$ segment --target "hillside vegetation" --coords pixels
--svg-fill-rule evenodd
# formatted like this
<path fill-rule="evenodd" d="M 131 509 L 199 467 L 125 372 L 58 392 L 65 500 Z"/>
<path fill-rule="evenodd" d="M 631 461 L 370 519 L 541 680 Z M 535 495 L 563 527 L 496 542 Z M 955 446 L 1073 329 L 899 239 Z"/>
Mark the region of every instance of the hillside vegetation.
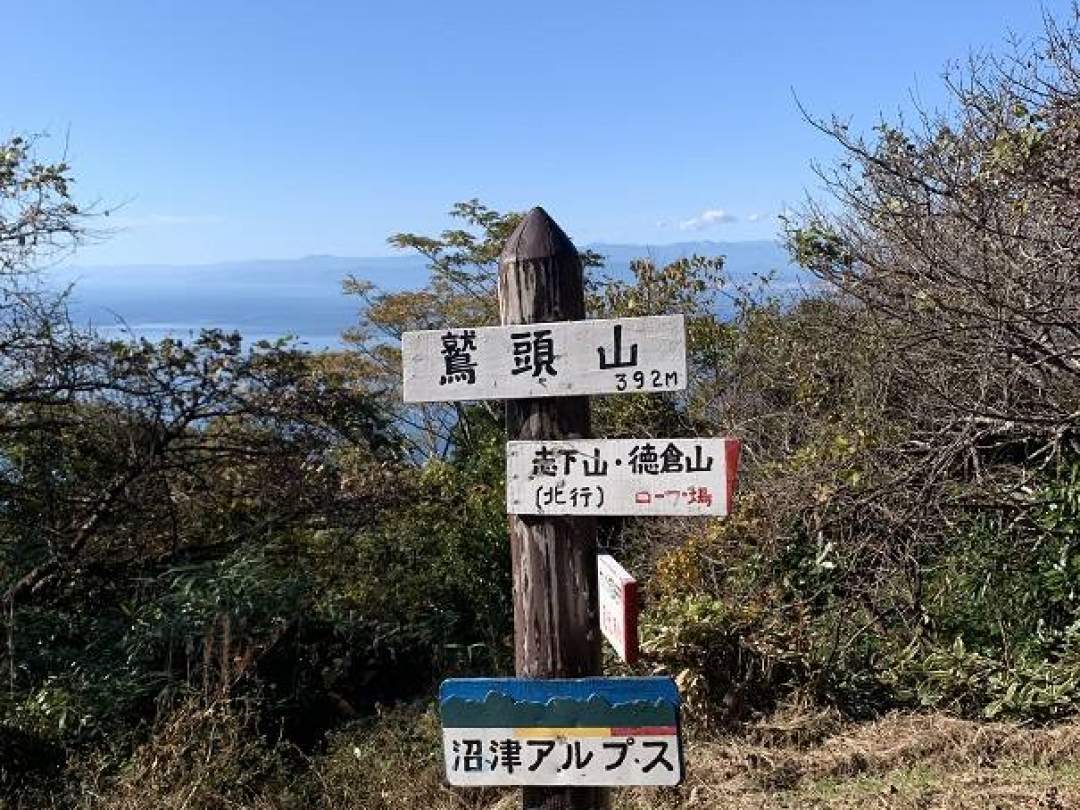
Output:
<path fill-rule="evenodd" d="M 594 399 L 594 434 L 601 437 L 735 435 L 745 443 L 736 512 L 728 521 L 605 520 L 601 542 L 644 582 L 643 659 L 635 671 L 674 675 L 686 703 L 691 775 L 680 790 L 626 793 L 623 807 L 924 807 L 1075 806 L 1079 801 L 1074 718 L 1080 696 L 1080 40 L 1075 18 L 1049 27 L 1037 47 L 974 63 L 949 79 L 952 108 L 859 135 L 841 120 L 811 121 L 842 147 L 843 159 L 821 173 L 832 193 L 786 222 L 790 253 L 823 282 L 795 301 L 761 283 L 732 283 L 720 257 L 634 263 L 632 279 L 606 277 L 599 256 L 585 252 L 591 317 L 687 314 L 690 379 L 686 393 Z M 358 278 L 343 287 L 362 310 L 344 351 L 310 355 L 284 341 L 245 346 L 240 336 L 211 330 L 190 341 L 115 341 L 73 326 L 64 299 L 48 293 L 37 275 L 57 254 L 90 237 L 100 221 L 73 197 L 71 168 L 39 158 L 43 143 L 16 138 L 0 145 L 0 808 L 336 808 L 485 807 L 509 799 L 493 791 L 452 792 L 441 784 L 434 692 L 441 677 L 512 671 L 509 560 L 505 521 L 502 410 L 494 404 L 405 406 L 400 399 L 400 333 L 411 329 L 496 323 L 495 260 L 519 216 L 469 201 L 453 209 L 461 227 L 432 237 L 403 232 L 390 241 L 427 257 L 431 278 L 421 290 L 382 292 Z"/>

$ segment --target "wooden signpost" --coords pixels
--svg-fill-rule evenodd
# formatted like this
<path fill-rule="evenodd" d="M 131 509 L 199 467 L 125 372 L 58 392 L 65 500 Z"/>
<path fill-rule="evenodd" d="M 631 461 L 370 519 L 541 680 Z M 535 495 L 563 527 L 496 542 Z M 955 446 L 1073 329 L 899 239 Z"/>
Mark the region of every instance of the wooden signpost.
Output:
<path fill-rule="evenodd" d="M 513 577 L 516 679 L 480 679 L 444 682 L 441 698 L 447 779 L 455 785 L 495 784 L 522 785 L 522 810 L 599 810 L 608 806 L 605 786 L 633 784 L 673 785 L 681 780 L 683 768 L 678 732 L 678 693 L 670 679 L 588 677 L 600 674 L 601 615 L 608 616 L 603 627 L 625 660 L 636 655 L 636 630 L 631 641 L 630 586 L 610 557 L 597 564 L 596 515 L 721 516 L 729 514 L 740 446 L 729 439 L 590 440 L 589 395 L 675 391 L 687 385 L 685 322 L 682 315 L 586 321 L 582 266 L 574 245 L 542 208 L 533 208 L 512 233 L 499 260 L 500 327 L 462 328 L 407 333 L 402 337 L 404 397 L 407 402 L 506 399 L 507 451 L 507 505 Z M 600 601 L 597 584 L 616 587 Z"/>
<path fill-rule="evenodd" d="M 598 678 L 559 680 L 505 679 L 449 679 L 440 688 L 440 713 L 442 717 L 445 771 L 449 784 L 462 786 L 517 785 L 540 787 L 642 785 L 677 785 L 683 777 L 683 762 L 679 734 L 679 694 L 671 678 Z"/>
<path fill-rule="evenodd" d="M 596 525 L 593 517 L 546 517 L 538 519 L 510 514 L 508 518 L 512 565 L 515 639 L 515 671 L 519 677 L 551 679 L 576 678 L 600 674 L 601 659 L 596 586 Z M 585 319 L 584 279 L 580 258 L 571 241 L 542 208 L 531 209 L 509 238 L 499 261 L 499 305 L 502 324 L 531 324 Z M 582 439 L 590 436 L 589 400 L 586 396 L 510 400 L 506 404 L 507 433 L 510 440 Z M 573 785 L 553 787 L 523 786 L 521 810 L 597 810 L 608 804 L 602 787 Z"/>

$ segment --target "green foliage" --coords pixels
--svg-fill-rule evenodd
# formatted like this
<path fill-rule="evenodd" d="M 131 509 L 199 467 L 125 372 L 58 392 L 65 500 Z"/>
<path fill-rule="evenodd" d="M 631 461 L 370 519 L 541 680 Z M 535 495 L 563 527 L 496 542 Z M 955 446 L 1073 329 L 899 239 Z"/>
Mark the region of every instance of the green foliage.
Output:
<path fill-rule="evenodd" d="M 799 265 L 810 268 L 822 265 L 844 264 L 849 265 L 852 261 L 852 256 L 846 251 L 842 238 L 819 220 L 805 227 L 793 227 L 789 235 L 789 246 L 793 257 Z"/>
<path fill-rule="evenodd" d="M 808 668 L 806 649 L 800 649 L 797 626 L 790 618 L 759 604 L 738 604 L 713 596 L 699 594 L 666 598 L 644 618 L 642 651 L 675 677 L 683 699 L 693 719 L 699 722 L 738 721 L 775 704 L 778 697 L 806 679 Z"/>
<path fill-rule="evenodd" d="M 363 305 L 347 351 L 309 356 L 283 341 L 242 351 L 240 336 L 208 331 L 192 341 L 109 342 L 71 327 L 62 297 L 14 296 L 0 318 L 0 590 L 5 644 L 0 649 L 0 797 L 32 804 L 66 779 L 88 796 L 85 807 L 389 807 L 424 804 L 439 794 L 437 718 L 425 702 L 445 675 L 510 673 L 512 608 L 504 493 L 504 422 L 491 404 L 405 405 L 400 400 L 400 335 L 405 330 L 495 323 L 497 256 L 521 215 L 496 212 L 473 199 L 452 209 L 461 226 L 431 237 L 401 232 L 389 241 L 427 257 L 432 275 L 424 289 L 387 294 L 356 278 L 344 285 Z M 644 584 L 643 667 L 676 676 L 693 722 L 742 722 L 796 695 L 859 715 L 912 705 L 983 717 L 1051 721 L 1080 709 L 1080 464 L 1077 459 L 1074 254 L 1063 145 L 1079 130 L 1073 103 L 1060 95 L 1054 108 L 1022 102 L 1014 85 L 1000 97 L 960 95 L 966 111 L 990 109 L 990 122 L 969 115 L 921 134 L 884 124 L 869 143 L 833 126 L 851 161 L 838 210 L 813 208 L 788 224 L 791 254 L 828 283 L 797 299 L 771 292 L 767 278 L 737 286 L 718 259 L 690 257 L 663 267 L 635 261 L 630 278 L 603 278 L 597 256 L 585 255 L 589 313 L 601 317 L 684 314 L 688 321 L 689 390 L 668 395 L 608 397 L 593 402 L 594 431 L 600 436 L 735 435 L 744 443 L 735 514 L 724 522 L 604 520 L 603 542 L 631 562 Z M 66 165 L 37 163 L 26 141 L 0 147 L 0 269 L 23 272 L 43 253 L 84 236 Z M 52 202 L 51 220 L 26 209 L 27 194 Z M 406 761 L 420 774 L 405 788 L 395 784 Z M 1009 229 L 988 231 L 985 209 Z"/>
<path fill-rule="evenodd" d="M 421 631 L 439 667 L 460 667 L 477 671 L 505 671 L 510 630 L 509 550 L 506 539 L 503 446 L 504 438 L 500 424 L 474 418 L 471 451 L 446 461 L 435 460 L 396 481 L 402 506 L 349 537 L 323 537 L 319 553 L 333 557 L 349 555 L 348 568 L 331 572 L 320 608 L 334 615 L 356 612 L 378 618 L 388 632 Z M 357 571 L 351 581 L 341 575 Z"/>
<path fill-rule="evenodd" d="M 968 716 L 1046 721 L 1074 715 L 1080 706 L 1080 623 L 1068 631 L 1067 648 L 1055 658 L 1024 656 L 1016 659 L 1002 660 L 968 649 L 959 636 L 952 645 L 935 646 L 925 653 L 911 649 L 890 662 L 885 678 L 897 689 L 896 697 L 923 707 L 942 709 Z"/>
<path fill-rule="evenodd" d="M 35 269 L 35 264 L 68 251 L 87 235 L 87 221 L 92 211 L 76 202 L 72 194 L 73 179 L 70 166 L 63 160 L 48 163 L 36 155 L 36 146 L 40 138 L 16 135 L 0 143 L 0 276 L 22 274 Z"/>

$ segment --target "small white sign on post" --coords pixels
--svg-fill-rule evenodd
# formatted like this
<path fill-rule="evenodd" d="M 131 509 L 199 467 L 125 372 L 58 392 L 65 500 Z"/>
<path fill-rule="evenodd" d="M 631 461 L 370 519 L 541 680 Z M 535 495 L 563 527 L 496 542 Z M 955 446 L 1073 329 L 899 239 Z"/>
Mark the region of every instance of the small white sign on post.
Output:
<path fill-rule="evenodd" d="M 544 323 L 526 325 L 405 332 L 402 337 L 404 402 L 417 402 L 533 398 L 603 394 L 675 391 L 686 388 L 686 345 L 683 315 Z"/>
<path fill-rule="evenodd" d="M 509 514 L 546 515 L 725 516 L 730 513 L 740 447 L 738 440 L 721 438 L 649 439 L 516 441 L 507 444 L 507 506 Z"/>
<path fill-rule="evenodd" d="M 598 595 L 600 627 L 604 635 L 623 661 L 629 664 L 635 663 L 638 656 L 638 593 L 637 582 L 611 555 L 598 555 Z"/>

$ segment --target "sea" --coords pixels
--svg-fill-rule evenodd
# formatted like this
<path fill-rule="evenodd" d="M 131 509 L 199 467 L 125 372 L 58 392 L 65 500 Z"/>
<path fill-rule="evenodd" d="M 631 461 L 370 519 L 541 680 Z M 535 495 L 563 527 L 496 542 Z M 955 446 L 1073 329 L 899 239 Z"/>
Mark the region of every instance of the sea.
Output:
<path fill-rule="evenodd" d="M 343 332 L 357 324 L 363 303 L 355 296 L 343 293 L 342 284 L 348 276 L 372 282 L 380 290 L 390 292 L 421 288 L 430 278 L 425 258 L 417 256 L 344 257 L 324 255 L 282 260 L 258 260 L 198 265 L 63 266 L 46 271 L 45 282 L 54 289 L 68 289 L 70 312 L 77 325 L 92 327 L 104 335 L 150 339 L 194 337 L 203 328 L 237 329 L 248 343 L 290 336 L 302 347 L 314 351 L 341 348 Z M 781 245 L 771 241 L 749 242 L 697 242 L 658 246 L 636 245 L 589 245 L 607 258 L 603 274 L 628 279 L 633 258 L 649 258 L 660 264 L 689 255 L 726 256 L 726 269 L 733 278 L 745 281 L 771 273 L 775 290 L 797 290 L 813 283 L 802 270 L 792 265 Z"/>

